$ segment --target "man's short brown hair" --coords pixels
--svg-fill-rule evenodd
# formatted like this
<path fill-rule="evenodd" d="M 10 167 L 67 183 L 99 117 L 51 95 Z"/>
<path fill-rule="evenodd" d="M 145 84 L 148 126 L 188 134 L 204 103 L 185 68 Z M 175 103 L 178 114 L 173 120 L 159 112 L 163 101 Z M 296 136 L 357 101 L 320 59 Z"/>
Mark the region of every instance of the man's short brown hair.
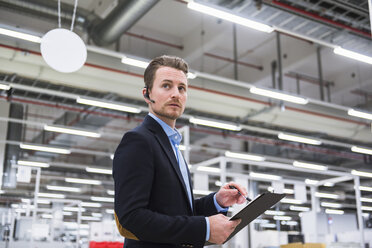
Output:
<path fill-rule="evenodd" d="M 166 67 L 170 67 L 183 71 L 187 76 L 188 70 L 188 64 L 181 58 L 175 56 L 163 55 L 153 59 L 149 64 L 144 73 L 144 77 L 145 87 L 149 90 L 153 89 L 152 88 L 155 77 L 156 72 L 159 68 L 164 66 Z"/>

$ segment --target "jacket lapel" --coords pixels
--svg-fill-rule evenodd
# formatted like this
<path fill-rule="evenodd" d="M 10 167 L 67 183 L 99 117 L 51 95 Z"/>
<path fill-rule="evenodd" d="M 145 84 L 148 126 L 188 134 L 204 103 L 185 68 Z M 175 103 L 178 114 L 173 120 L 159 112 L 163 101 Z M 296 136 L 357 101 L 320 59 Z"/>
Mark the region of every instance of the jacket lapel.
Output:
<path fill-rule="evenodd" d="M 163 150 L 167 156 L 172 166 L 175 171 L 178 178 L 183 188 L 185 197 L 187 198 L 187 202 L 189 203 L 189 200 L 187 191 L 186 186 L 181 173 L 179 166 L 168 137 L 162 128 L 152 117 L 148 116 L 146 116 L 143 123 L 154 133 L 155 137 L 161 146 Z M 194 211 L 191 208 L 190 204 L 188 204 L 192 212 Z M 190 188 L 191 186 L 191 180 L 190 181 Z M 190 177 L 190 173 L 189 175 L 189 179 L 191 179 Z"/>

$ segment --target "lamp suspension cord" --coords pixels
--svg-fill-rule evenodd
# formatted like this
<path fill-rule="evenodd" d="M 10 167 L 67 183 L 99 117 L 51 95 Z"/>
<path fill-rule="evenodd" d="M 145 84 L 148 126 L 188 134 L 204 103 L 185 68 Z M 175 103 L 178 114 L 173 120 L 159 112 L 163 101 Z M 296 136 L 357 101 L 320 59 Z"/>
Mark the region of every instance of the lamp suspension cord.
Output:
<path fill-rule="evenodd" d="M 73 13 L 72 20 L 71 24 L 70 31 L 73 31 L 74 24 L 75 20 L 77 7 L 78 3 L 78 0 L 75 0 Z M 59 5 L 61 5 L 60 1 L 62 0 L 58 0 L 58 27 L 61 28 L 61 6 Z"/>

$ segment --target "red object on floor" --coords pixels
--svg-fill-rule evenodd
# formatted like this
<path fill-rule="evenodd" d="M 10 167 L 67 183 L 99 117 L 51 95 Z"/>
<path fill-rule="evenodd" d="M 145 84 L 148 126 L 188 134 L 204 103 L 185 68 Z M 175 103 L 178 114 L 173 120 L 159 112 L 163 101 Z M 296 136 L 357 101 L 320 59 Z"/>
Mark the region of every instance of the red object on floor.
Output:
<path fill-rule="evenodd" d="M 103 242 L 99 242 L 91 241 L 89 245 L 89 248 L 122 248 L 124 244 L 123 242 L 109 242 L 107 241 Z"/>

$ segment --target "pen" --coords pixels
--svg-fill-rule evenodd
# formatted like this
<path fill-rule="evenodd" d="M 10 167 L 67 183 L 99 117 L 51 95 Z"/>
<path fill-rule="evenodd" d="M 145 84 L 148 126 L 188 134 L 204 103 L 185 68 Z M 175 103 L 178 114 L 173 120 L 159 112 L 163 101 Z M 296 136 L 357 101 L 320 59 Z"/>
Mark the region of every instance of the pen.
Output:
<path fill-rule="evenodd" d="M 244 196 L 235 186 L 229 185 L 230 190 L 231 189 L 235 189 L 239 191 L 237 192 L 248 201 L 253 201 L 248 197 Z"/>

